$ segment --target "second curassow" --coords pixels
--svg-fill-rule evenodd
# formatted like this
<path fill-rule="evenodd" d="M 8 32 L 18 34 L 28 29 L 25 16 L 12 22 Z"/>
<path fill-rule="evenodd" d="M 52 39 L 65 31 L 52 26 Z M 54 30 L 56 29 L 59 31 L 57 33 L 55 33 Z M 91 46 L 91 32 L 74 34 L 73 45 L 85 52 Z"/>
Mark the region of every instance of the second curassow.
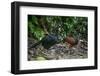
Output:
<path fill-rule="evenodd" d="M 67 36 L 64 40 L 67 44 L 69 48 L 73 47 L 73 46 L 78 44 L 78 39 L 76 39 L 76 38 L 71 35 L 73 34 L 71 34 Z"/>

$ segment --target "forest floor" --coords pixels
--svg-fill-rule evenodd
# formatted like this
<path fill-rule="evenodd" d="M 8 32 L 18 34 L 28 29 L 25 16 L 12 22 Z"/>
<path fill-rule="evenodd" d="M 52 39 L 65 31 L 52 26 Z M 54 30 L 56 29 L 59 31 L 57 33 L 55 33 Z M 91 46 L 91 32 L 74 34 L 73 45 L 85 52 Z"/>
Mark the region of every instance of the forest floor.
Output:
<path fill-rule="evenodd" d="M 83 59 L 88 58 L 88 50 L 86 45 L 85 47 L 82 43 L 73 47 L 69 48 L 66 43 L 58 43 L 60 44 L 56 44 L 49 48 L 48 50 L 43 48 L 44 47 L 40 44 L 34 48 L 29 49 L 29 48 L 28 49 L 28 59 L 29 61 L 40 60 L 52 60 L 67 59 Z M 28 47 L 30 47 L 30 46 L 35 43 L 37 42 L 33 39 L 29 38 L 28 41 Z"/>

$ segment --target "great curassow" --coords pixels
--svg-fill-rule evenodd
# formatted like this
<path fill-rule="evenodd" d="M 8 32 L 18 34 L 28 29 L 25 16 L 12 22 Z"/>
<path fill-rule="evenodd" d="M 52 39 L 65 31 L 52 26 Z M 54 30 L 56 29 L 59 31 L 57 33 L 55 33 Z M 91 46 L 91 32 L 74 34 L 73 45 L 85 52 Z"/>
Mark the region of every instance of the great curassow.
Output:
<path fill-rule="evenodd" d="M 58 43 L 59 41 L 58 36 L 57 36 L 53 34 L 45 34 L 47 35 L 38 42 L 31 46 L 30 48 L 33 48 L 40 44 L 42 44 L 42 46 L 46 49 L 48 49 L 52 46 Z"/>

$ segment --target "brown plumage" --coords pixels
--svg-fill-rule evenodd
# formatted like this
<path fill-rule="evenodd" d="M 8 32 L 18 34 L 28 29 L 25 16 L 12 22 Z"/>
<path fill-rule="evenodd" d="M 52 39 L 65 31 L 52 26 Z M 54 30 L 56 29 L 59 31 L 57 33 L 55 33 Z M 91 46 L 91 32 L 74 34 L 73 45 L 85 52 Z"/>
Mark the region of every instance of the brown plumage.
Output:
<path fill-rule="evenodd" d="M 70 48 L 78 44 L 78 40 L 73 37 L 73 36 L 70 35 L 65 38 L 65 42 L 66 42 L 69 48 Z"/>

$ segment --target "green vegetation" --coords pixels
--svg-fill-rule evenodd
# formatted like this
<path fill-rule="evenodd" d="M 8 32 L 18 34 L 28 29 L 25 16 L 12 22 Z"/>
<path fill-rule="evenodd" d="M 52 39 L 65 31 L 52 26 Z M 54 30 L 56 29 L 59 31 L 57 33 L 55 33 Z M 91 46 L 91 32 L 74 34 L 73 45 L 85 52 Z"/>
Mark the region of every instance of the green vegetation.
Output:
<path fill-rule="evenodd" d="M 45 35 L 48 31 L 49 34 L 57 34 L 59 37 L 59 39 L 63 40 L 63 38 L 64 38 L 69 34 L 73 34 L 73 36 L 78 37 L 78 38 L 87 40 L 87 35 L 88 27 L 87 29 L 88 25 L 88 19 L 87 17 L 83 17 L 71 16 L 73 17 L 69 16 L 64 17 L 66 16 L 42 16 L 34 15 L 36 16 L 30 15 L 28 15 L 28 36 L 32 38 L 35 38 L 36 40 L 40 40 L 45 36 L 44 33 Z"/>

